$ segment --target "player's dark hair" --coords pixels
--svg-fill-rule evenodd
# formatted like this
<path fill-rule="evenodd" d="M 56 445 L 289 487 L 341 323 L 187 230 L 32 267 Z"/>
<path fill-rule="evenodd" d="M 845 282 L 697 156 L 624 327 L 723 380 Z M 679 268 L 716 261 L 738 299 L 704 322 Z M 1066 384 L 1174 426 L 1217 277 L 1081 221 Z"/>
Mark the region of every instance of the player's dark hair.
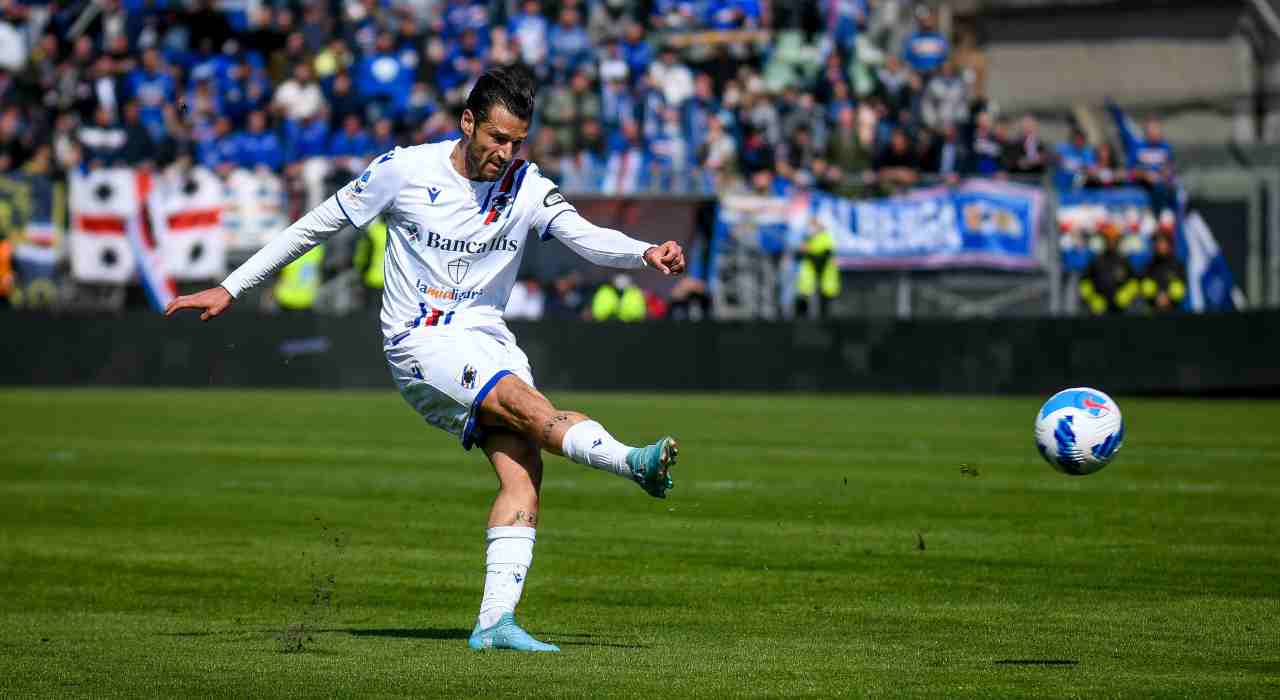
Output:
<path fill-rule="evenodd" d="M 536 88 L 536 81 L 532 72 L 520 63 L 492 68 L 483 73 L 472 89 L 466 100 L 466 108 L 470 110 L 477 124 L 482 123 L 487 117 L 491 108 L 496 104 L 502 105 L 514 116 L 526 122 L 532 121 Z"/>

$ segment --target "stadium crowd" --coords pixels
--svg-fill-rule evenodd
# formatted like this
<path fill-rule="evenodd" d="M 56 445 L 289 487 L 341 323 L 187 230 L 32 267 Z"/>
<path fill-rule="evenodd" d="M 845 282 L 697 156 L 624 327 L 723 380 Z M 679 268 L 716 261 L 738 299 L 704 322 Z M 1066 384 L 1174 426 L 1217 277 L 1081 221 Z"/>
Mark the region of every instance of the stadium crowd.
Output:
<path fill-rule="evenodd" d="M 1136 183 L 1151 189 L 1158 214 L 1169 205 L 1172 153 L 1153 121 L 1139 140 L 1124 144 L 1125 165 L 1109 144 L 1091 145 L 1080 128 L 1056 148 L 1045 143 L 1034 115 L 1010 120 L 986 97 L 986 63 L 973 31 L 942 32 L 938 6 L 899 0 L 837 0 L 828 3 L 755 0 L 349 0 L 247 3 L 229 11 L 212 0 L 3 0 L 0 11 L 0 170 L 60 178 L 73 169 L 116 165 L 162 167 L 173 163 L 203 165 L 225 177 L 238 170 L 283 173 L 296 211 L 315 203 L 375 156 L 394 147 L 456 137 L 461 104 L 474 79 L 490 65 L 522 61 L 534 69 L 542 84 L 528 156 L 569 192 L 781 193 L 798 184 L 852 197 L 888 195 L 925 182 L 953 182 L 966 175 L 1042 177 L 1048 170 L 1060 189 Z"/>
<path fill-rule="evenodd" d="M 326 3 L 269 2 L 246 14 L 222 12 L 212 0 L 100 0 L 53 2 L 7 0 L 0 33 L 12 39 L 0 62 L 0 169 L 57 174 L 80 165 L 162 165 L 184 157 L 224 173 L 235 168 L 297 169 L 307 159 L 324 158 L 351 171 L 392 146 L 456 137 L 457 112 L 470 84 L 487 66 L 521 60 L 536 69 L 543 84 L 530 156 L 571 192 L 718 191 L 739 186 L 767 192 L 794 182 L 853 196 L 894 192 L 927 179 L 1043 173 L 1054 159 L 1034 117 L 1003 119 L 986 97 L 984 60 L 972 32 L 941 33 L 937 9 L 900 0 L 840 0 L 830 3 L 772 3 L 759 0 L 336 0 Z M 1086 158 L 1074 142 L 1059 158 L 1069 172 L 1114 169 L 1114 154 L 1105 146 Z"/>

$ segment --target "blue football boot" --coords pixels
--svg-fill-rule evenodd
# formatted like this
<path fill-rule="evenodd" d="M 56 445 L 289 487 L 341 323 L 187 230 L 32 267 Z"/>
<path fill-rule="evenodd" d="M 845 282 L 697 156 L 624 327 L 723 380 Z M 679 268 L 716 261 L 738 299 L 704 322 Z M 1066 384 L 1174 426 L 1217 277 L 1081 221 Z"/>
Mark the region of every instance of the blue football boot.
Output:
<path fill-rule="evenodd" d="M 505 649 L 532 652 L 560 652 L 559 646 L 538 641 L 516 624 L 512 613 L 504 613 L 494 625 L 486 629 L 481 629 L 478 622 L 467 643 L 472 650 L 497 649 Z"/>
<path fill-rule="evenodd" d="M 636 482 L 649 494 L 658 498 L 665 498 L 667 491 L 673 488 L 673 481 L 670 475 L 670 468 L 676 464 L 679 449 L 679 445 L 673 437 L 667 436 L 648 446 L 640 448 L 633 448 L 626 457 L 626 461 Z"/>

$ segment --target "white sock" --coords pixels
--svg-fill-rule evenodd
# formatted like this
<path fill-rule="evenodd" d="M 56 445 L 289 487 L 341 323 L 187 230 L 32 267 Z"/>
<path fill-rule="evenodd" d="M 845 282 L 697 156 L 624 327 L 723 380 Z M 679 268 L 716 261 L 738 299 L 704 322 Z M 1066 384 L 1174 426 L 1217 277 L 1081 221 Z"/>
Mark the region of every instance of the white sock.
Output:
<path fill-rule="evenodd" d="M 482 628 L 492 627 L 504 613 L 513 613 L 520 599 L 527 574 L 531 565 L 536 529 L 527 527 L 493 527 L 486 530 L 487 550 L 485 587 L 477 623 Z"/>
<path fill-rule="evenodd" d="M 626 461 L 626 457 L 631 448 L 612 437 L 599 422 L 588 420 L 572 425 L 565 433 L 561 450 L 565 456 L 574 462 L 606 471 L 632 479 L 632 472 Z"/>

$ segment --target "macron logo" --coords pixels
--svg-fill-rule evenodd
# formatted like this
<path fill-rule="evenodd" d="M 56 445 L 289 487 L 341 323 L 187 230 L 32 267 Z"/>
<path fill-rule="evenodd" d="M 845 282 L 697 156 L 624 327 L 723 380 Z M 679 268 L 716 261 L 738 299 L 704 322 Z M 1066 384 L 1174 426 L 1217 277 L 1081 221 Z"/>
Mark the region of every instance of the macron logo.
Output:
<path fill-rule="evenodd" d="M 431 202 L 434 203 L 441 191 L 439 188 L 432 187 L 428 187 L 428 192 Z"/>
<path fill-rule="evenodd" d="M 600 446 L 602 443 L 602 438 L 598 438 L 592 443 L 591 448 L 593 449 Z"/>

